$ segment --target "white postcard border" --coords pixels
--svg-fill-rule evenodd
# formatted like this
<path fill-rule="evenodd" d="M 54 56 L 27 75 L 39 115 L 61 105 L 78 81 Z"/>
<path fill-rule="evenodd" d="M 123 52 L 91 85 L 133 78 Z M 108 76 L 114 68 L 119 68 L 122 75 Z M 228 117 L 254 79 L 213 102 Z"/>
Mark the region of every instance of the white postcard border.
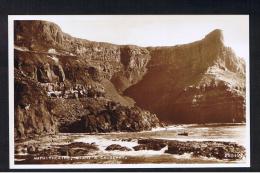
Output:
<path fill-rule="evenodd" d="M 250 167 L 250 74 L 249 68 L 250 60 L 246 64 L 246 132 L 247 136 L 246 137 L 247 142 L 246 149 L 246 163 L 233 163 L 199 164 L 19 164 L 15 164 L 14 159 L 14 20 L 48 20 L 48 18 L 56 19 L 61 18 L 83 18 L 88 15 L 8 15 L 8 56 L 9 90 L 9 161 L 9 165 L 10 169 L 84 169 L 82 168 L 91 169 L 95 169 L 118 168 L 216 168 L 241 167 Z M 249 15 L 245 15 L 248 16 L 248 26 L 249 28 Z M 178 14 L 173 16 L 179 16 Z M 213 14 L 209 16 L 214 16 Z M 234 16 L 239 16 L 238 14 Z M 244 14 L 240 16 L 245 16 Z"/>

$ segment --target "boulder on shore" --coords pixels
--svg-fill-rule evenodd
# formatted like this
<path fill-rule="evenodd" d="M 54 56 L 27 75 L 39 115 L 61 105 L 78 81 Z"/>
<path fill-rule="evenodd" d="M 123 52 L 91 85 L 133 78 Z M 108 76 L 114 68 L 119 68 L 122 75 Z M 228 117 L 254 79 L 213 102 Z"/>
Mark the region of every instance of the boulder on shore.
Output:
<path fill-rule="evenodd" d="M 104 150 L 108 151 L 112 151 L 116 150 L 121 151 L 131 151 L 131 149 L 127 147 L 116 144 L 111 144 L 113 145 L 110 145 Z"/>

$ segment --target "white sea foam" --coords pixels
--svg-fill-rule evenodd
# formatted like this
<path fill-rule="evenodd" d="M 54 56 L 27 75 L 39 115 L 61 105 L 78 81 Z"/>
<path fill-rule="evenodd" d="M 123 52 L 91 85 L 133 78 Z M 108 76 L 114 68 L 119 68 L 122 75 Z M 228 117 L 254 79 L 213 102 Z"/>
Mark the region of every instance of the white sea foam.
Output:
<path fill-rule="evenodd" d="M 168 148 L 167 146 L 158 151 L 152 150 L 145 150 L 133 151 L 135 150 L 129 151 L 107 151 L 107 153 L 109 153 L 117 155 L 132 156 L 142 156 L 144 157 L 153 156 L 165 154 L 165 152 Z"/>
<path fill-rule="evenodd" d="M 110 153 L 114 155 L 136 156 L 145 156 L 158 155 L 162 155 L 168 148 L 168 146 L 165 147 L 158 151 L 150 150 L 144 150 L 134 151 L 133 147 L 139 145 L 137 141 L 137 140 L 130 141 L 126 141 L 118 140 L 107 139 L 101 136 L 97 136 L 87 135 L 87 136 L 74 140 L 74 142 L 80 142 L 91 143 L 95 142 L 96 145 L 98 145 L 99 150 L 104 153 Z M 132 150 L 130 151 L 120 151 L 116 150 L 112 151 L 108 151 L 104 150 L 110 145 L 113 145 L 111 144 L 116 144 L 121 146 L 130 148 Z"/>
<path fill-rule="evenodd" d="M 151 132 L 152 130 L 152 132 L 159 131 L 166 131 L 175 130 L 184 129 L 188 126 L 186 125 L 171 125 L 169 126 L 164 127 L 160 127 L 152 128 Z"/>
<path fill-rule="evenodd" d="M 125 141 L 117 140 L 107 139 L 101 136 L 87 135 L 86 137 L 80 138 L 75 140 L 75 142 L 80 142 L 91 143 L 95 142 L 96 146 L 97 144 L 98 146 L 101 151 L 106 151 L 105 149 L 110 145 L 115 144 L 130 148 L 134 147 L 134 146 L 138 145 L 137 141 Z"/>

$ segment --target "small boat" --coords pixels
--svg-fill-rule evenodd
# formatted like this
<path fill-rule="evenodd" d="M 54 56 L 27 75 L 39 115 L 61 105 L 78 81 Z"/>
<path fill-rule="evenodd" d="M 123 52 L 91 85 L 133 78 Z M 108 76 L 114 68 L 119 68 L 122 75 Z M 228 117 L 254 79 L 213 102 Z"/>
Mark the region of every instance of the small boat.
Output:
<path fill-rule="evenodd" d="M 181 132 L 183 133 L 178 133 L 178 135 L 183 136 L 188 136 L 188 132 Z"/>

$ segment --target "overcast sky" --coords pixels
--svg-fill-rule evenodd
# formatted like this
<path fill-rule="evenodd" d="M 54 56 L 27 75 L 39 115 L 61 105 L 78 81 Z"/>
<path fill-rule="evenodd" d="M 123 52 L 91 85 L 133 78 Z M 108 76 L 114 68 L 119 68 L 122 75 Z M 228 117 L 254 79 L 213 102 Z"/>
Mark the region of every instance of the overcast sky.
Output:
<path fill-rule="evenodd" d="M 63 31 L 73 36 L 90 40 L 95 41 L 108 42 L 116 44 L 132 44 L 142 46 L 171 46 L 179 44 L 189 43 L 201 39 L 210 32 L 215 29 L 222 29 L 223 31 L 225 44 L 233 49 L 238 56 L 243 57 L 248 61 L 249 53 L 249 15 L 85 15 L 83 16 L 38 16 L 33 18 L 51 21 L 59 25 Z"/>

